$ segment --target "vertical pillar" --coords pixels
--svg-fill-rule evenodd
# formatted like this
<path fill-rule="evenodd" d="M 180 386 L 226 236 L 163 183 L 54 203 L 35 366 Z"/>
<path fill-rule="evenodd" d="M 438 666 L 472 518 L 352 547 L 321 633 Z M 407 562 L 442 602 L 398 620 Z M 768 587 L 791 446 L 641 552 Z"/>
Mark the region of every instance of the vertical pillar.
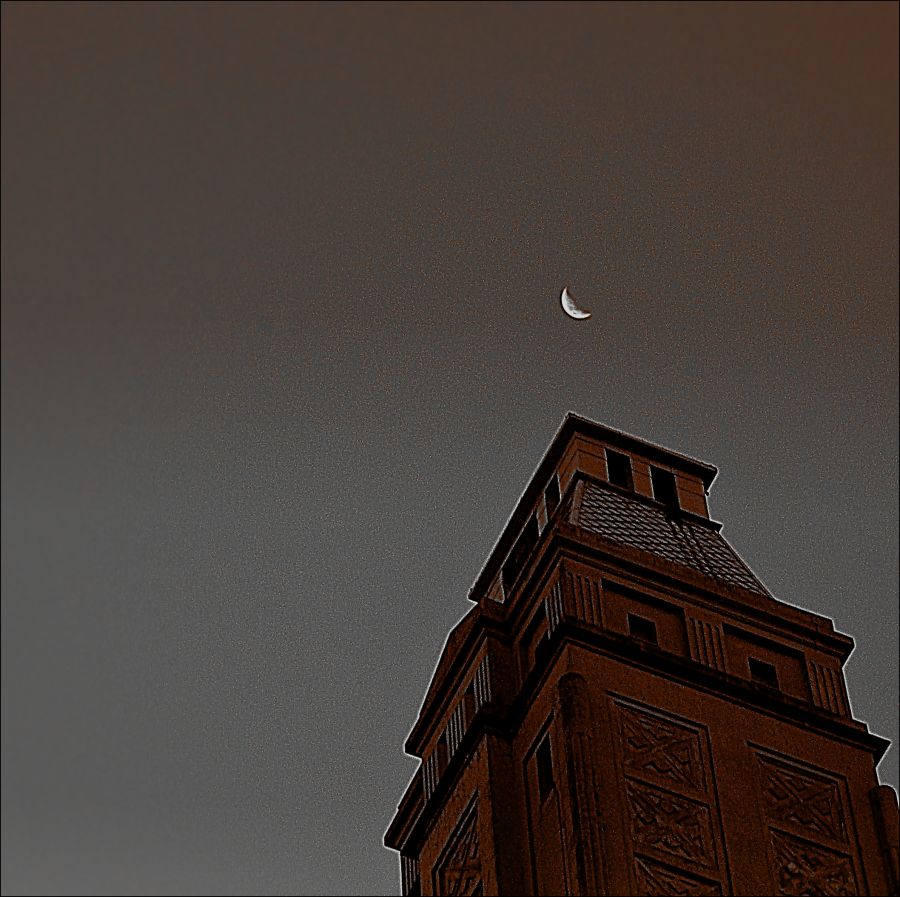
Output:
<path fill-rule="evenodd" d="M 880 844 L 883 852 L 886 876 L 890 895 L 900 894 L 900 837 L 900 816 L 897 795 L 893 788 L 887 785 L 875 786 L 870 793 Z"/>
<path fill-rule="evenodd" d="M 485 870 L 485 893 L 494 893 L 504 895 L 520 895 L 530 893 L 531 868 L 528 859 L 528 839 L 521 762 L 514 754 L 510 742 L 493 734 L 489 734 L 484 738 L 488 754 L 491 834 L 493 847 L 492 854 L 493 872 L 496 877 L 496 891 L 489 890 L 490 884 L 487 877 L 491 872 Z"/>
<path fill-rule="evenodd" d="M 567 673 L 561 677 L 558 686 L 558 701 L 565 756 L 565 770 L 571 819 L 570 868 L 574 866 L 574 876 L 580 897 L 604 894 L 604 873 L 601 852 L 599 796 L 593 742 L 593 725 L 588 686 L 584 677 L 576 673 Z"/>

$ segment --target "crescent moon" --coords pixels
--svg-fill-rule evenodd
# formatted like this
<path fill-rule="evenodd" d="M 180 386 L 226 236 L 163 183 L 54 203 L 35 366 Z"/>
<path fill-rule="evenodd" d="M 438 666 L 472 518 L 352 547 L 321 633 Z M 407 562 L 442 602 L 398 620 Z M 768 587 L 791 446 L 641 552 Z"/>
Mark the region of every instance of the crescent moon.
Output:
<path fill-rule="evenodd" d="M 565 313 L 572 318 L 578 320 L 586 319 L 592 317 L 590 312 L 579 309 L 575 302 L 568 292 L 567 287 L 562 290 L 560 299 L 561 305 Z"/>

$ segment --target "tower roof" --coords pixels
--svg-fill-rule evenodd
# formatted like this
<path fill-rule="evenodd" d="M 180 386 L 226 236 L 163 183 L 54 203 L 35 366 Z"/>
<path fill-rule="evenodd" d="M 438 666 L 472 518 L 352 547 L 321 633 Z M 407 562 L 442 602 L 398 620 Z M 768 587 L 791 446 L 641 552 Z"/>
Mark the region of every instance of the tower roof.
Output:
<path fill-rule="evenodd" d="M 405 748 L 423 761 L 410 783 L 384 839 L 388 846 L 401 850 L 405 893 L 417 893 L 422 875 L 444 876 L 450 852 L 434 862 L 435 847 L 467 828 L 473 791 L 505 806 L 504 790 L 535 759 L 537 807 L 554 760 L 553 726 L 584 725 L 588 692 L 612 710 L 657 727 L 667 714 L 683 714 L 670 728 L 681 744 L 686 733 L 716 728 L 733 760 L 731 734 L 746 731 L 763 742 L 786 733 L 810 744 L 813 757 L 824 743 L 860 748 L 865 765 L 878 761 L 888 744 L 852 717 L 840 670 L 854 646 L 851 637 L 835 631 L 832 620 L 775 599 L 720 533 L 721 525 L 710 519 L 706 496 L 717 471 L 712 465 L 569 413 L 530 479 L 468 595 L 474 605 L 449 633 Z M 574 706 L 570 687 L 577 679 L 584 701 Z M 700 739 L 691 755 L 699 760 L 711 743 Z M 644 730 L 631 744 L 659 745 Z M 744 768 L 733 779 L 736 788 L 746 789 Z M 757 743 L 747 742 L 750 758 L 763 756 Z M 515 756 L 515 776 L 507 776 L 509 756 Z M 627 789 L 637 767 L 626 770 Z"/>
<path fill-rule="evenodd" d="M 512 547 L 542 490 L 572 443 L 580 437 L 598 445 L 608 446 L 630 454 L 637 454 L 649 461 L 661 464 L 673 470 L 697 478 L 706 493 L 719 471 L 715 466 L 569 411 L 530 479 L 469 592 L 470 600 L 477 601 L 489 586 Z"/>

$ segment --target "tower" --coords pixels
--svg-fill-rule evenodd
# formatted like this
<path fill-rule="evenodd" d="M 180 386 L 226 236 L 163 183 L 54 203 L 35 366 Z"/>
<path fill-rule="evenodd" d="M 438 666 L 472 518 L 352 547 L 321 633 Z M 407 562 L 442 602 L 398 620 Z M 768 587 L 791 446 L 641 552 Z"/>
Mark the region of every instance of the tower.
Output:
<path fill-rule="evenodd" d="M 826 618 L 776 600 L 722 537 L 719 524 L 710 519 L 706 498 L 717 469 L 705 463 L 580 417 L 567 415 L 468 595 L 474 606 L 450 633 L 405 749 L 423 760 L 400 802 L 384 843 L 400 852 L 402 889 L 405 895 L 619 895 L 898 894 L 898 813 L 894 789 L 879 785 L 875 766 L 889 744 L 851 716 L 842 670 L 854 643 Z"/>

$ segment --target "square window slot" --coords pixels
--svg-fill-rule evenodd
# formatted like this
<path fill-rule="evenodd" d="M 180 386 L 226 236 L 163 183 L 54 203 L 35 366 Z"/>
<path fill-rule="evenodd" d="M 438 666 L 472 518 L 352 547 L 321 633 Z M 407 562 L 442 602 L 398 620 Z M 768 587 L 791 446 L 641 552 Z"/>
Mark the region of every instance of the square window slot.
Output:
<path fill-rule="evenodd" d="M 629 633 L 632 637 L 640 641 L 655 645 L 658 645 L 658 638 L 656 624 L 652 621 L 635 614 L 628 614 L 627 619 L 628 623 Z"/>
<path fill-rule="evenodd" d="M 778 689 L 779 687 L 776 667 L 772 664 L 750 656 L 748 663 L 751 680 L 757 683 L 770 688 Z"/>

